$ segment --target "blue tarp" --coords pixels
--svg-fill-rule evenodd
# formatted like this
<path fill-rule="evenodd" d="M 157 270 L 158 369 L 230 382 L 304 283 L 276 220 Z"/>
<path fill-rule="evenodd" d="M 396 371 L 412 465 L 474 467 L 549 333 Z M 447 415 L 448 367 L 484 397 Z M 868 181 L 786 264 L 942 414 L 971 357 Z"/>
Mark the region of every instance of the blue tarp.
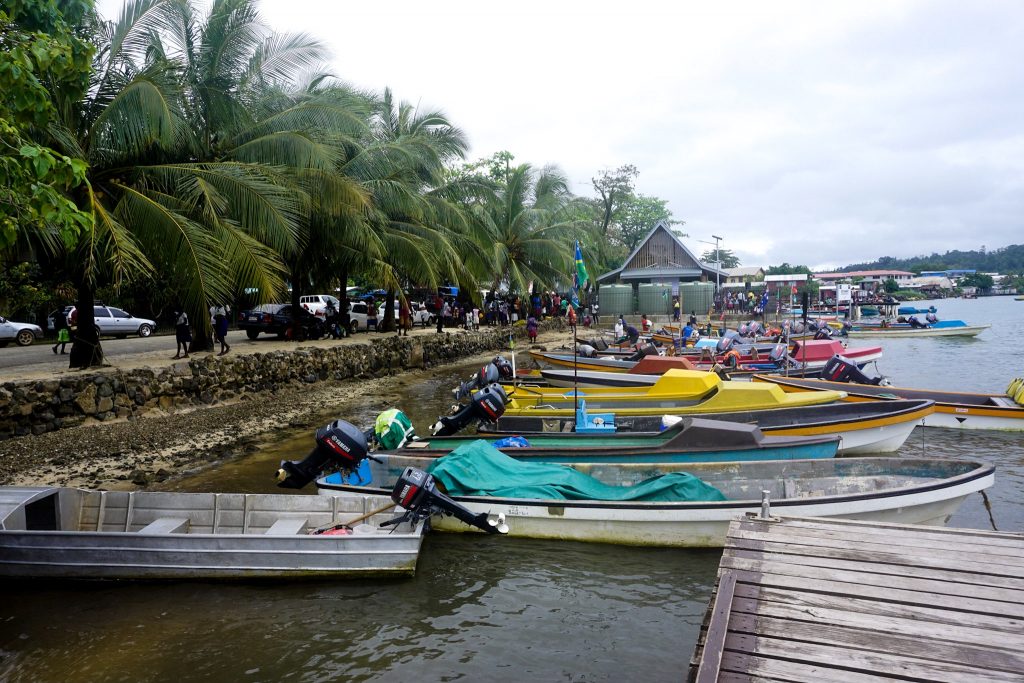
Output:
<path fill-rule="evenodd" d="M 609 485 L 565 465 L 520 462 L 506 455 L 483 440 L 475 440 L 456 449 L 432 463 L 429 470 L 452 496 L 484 496 L 531 499 L 672 502 L 727 500 L 720 491 L 688 473 L 671 473 L 653 477 L 631 486 Z"/>

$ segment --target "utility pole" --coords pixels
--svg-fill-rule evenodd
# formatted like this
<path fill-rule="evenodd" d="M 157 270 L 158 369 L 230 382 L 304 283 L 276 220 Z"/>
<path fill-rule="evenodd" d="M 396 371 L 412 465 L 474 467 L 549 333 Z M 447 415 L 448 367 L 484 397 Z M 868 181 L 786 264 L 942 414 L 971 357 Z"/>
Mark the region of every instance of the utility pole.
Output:
<path fill-rule="evenodd" d="M 714 242 L 715 250 L 716 280 L 716 296 L 719 292 L 720 288 L 720 273 L 721 267 L 719 243 L 723 238 L 712 234 L 712 238 L 716 241 Z M 711 246 L 712 242 L 702 240 L 698 240 L 700 242 Z"/>

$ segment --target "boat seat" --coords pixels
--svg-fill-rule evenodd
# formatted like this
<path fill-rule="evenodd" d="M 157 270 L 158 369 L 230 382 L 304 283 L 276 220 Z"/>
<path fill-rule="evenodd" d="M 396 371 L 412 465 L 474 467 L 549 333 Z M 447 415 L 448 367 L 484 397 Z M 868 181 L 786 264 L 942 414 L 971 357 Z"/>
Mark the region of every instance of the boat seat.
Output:
<path fill-rule="evenodd" d="M 282 518 L 275 521 L 271 527 L 270 526 L 264 535 L 279 535 L 283 536 L 301 534 L 306 533 L 307 529 L 308 520 L 304 518 Z"/>
<path fill-rule="evenodd" d="M 189 518 L 174 518 L 164 517 L 157 519 L 137 531 L 137 533 L 144 534 L 158 534 L 187 533 L 189 529 Z"/>
<path fill-rule="evenodd" d="M 993 404 L 999 407 L 1016 408 L 1023 407 L 1010 398 L 996 396 L 989 398 Z"/>

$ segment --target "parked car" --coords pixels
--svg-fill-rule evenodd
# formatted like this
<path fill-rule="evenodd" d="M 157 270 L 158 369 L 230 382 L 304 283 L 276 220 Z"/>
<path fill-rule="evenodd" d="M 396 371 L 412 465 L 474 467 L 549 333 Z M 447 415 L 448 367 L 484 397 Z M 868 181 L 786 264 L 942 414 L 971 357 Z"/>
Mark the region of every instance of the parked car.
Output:
<path fill-rule="evenodd" d="M 292 324 L 292 317 L 293 307 L 289 304 L 265 304 L 239 314 L 238 327 L 244 331 L 250 340 L 256 340 L 260 334 L 274 334 L 282 337 L 286 336 L 288 331 Z M 324 336 L 326 332 L 326 326 L 324 322 L 304 308 L 300 308 L 297 312 L 297 321 L 302 331 L 302 336 L 307 339 L 318 339 Z"/>
<path fill-rule="evenodd" d="M 115 336 L 117 338 L 122 339 L 134 334 L 144 338 L 150 336 L 157 327 L 156 322 L 150 319 L 138 318 L 123 310 L 112 306 L 94 305 L 93 309 L 96 327 L 99 335 Z M 65 312 L 70 325 L 77 308 L 73 306 Z"/>
<path fill-rule="evenodd" d="M 410 302 L 410 310 L 413 327 L 417 324 L 421 324 L 425 327 L 433 324 L 435 317 L 427 308 L 424 304 L 416 302 Z M 382 322 L 384 317 L 385 307 L 383 303 L 378 307 L 378 320 Z M 399 317 L 399 302 L 396 300 L 394 304 L 394 319 L 397 321 Z"/>
<path fill-rule="evenodd" d="M 47 331 L 52 332 L 56 335 L 56 315 L 58 311 L 62 313 L 66 321 L 70 314 L 71 310 L 76 307 L 73 305 L 67 305 L 59 309 L 50 312 L 47 317 Z"/>
<path fill-rule="evenodd" d="M 300 305 L 314 315 L 322 319 L 326 317 L 325 310 L 328 302 L 333 303 L 335 310 L 340 310 L 340 301 L 335 296 L 327 294 L 319 294 L 317 295 L 308 295 L 300 297 Z"/>
<path fill-rule="evenodd" d="M 28 346 L 32 344 L 35 339 L 40 339 L 44 336 L 42 328 L 35 324 L 14 322 L 0 316 L 0 347 L 5 347 L 10 341 L 14 341 L 20 346 Z"/>
<path fill-rule="evenodd" d="M 349 302 L 349 318 L 350 316 L 349 329 L 350 333 L 355 333 L 361 329 L 365 331 L 367 328 L 367 323 L 368 305 L 367 301 L 361 300 L 357 300 Z"/>

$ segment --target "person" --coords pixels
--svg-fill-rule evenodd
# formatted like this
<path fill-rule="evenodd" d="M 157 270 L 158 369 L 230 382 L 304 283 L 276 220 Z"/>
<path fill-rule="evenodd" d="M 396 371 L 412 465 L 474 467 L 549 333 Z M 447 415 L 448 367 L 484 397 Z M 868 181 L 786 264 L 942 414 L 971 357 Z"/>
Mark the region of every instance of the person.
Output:
<path fill-rule="evenodd" d="M 630 344 L 635 344 L 639 341 L 640 333 L 635 327 L 629 324 L 625 325 L 624 333 Z"/>
<path fill-rule="evenodd" d="M 647 318 L 646 314 L 642 314 L 641 319 L 641 327 L 644 334 L 651 332 L 652 325 L 651 321 Z"/>
<path fill-rule="evenodd" d="M 375 299 L 371 296 L 367 303 L 367 322 L 366 326 L 368 332 L 371 328 L 378 332 L 378 326 L 377 305 Z"/>
<path fill-rule="evenodd" d="M 574 306 L 568 306 L 566 309 L 566 318 L 567 322 L 571 327 L 575 327 L 577 324 L 577 315 L 576 310 Z"/>
<path fill-rule="evenodd" d="M 325 323 L 327 324 L 329 333 L 333 339 L 340 339 L 342 335 L 340 328 L 338 311 L 332 299 L 328 299 L 324 311 Z"/>
<path fill-rule="evenodd" d="M 570 307 L 569 302 L 567 298 L 562 298 L 559 305 L 560 307 L 560 316 L 566 316 Z"/>
<path fill-rule="evenodd" d="M 614 326 L 614 332 L 616 340 L 622 339 L 625 334 L 625 323 L 624 318 L 621 314 Z"/>
<path fill-rule="evenodd" d="M 691 324 L 688 322 L 683 328 L 681 337 L 682 337 L 683 344 L 685 347 L 692 334 L 694 330 Z"/>
<path fill-rule="evenodd" d="M 694 311 L 691 311 L 691 313 L 689 317 L 688 324 L 692 327 L 696 328 L 697 326 L 697 319 Z"/>
<path fill-rule="evenodd" d="M 599 314 L 599 303 L 595 300 L 592 306 L 593 320 L 594 324 L 596 325 L 600 323 Z"/>
<path fill-rule="evenodd" d="M 526 327 L 529 339 L 531 343 L 536 342 L 538 331 L 538 320 L 532 315 L 527 318 Z"/>
<path fill-rule="evenodd" d="M 230 351 L 230 346 L 226 341 L 226 336 L 228 329 L 228 323 L 229 307 L 221 305 L 214 308 L 214 326 L 213 324 L 215 338 L 220 346 L 220 351 L 218 355 L 224 355 Z"/>
<path fill-rule="evenodd" d="M 174 313 L 175 317 L 176 349 L 176 354 L 172 359 L 189 358 L 188 346 L 192 341 L 192 337 L 187 313 L 180 306 L 175 308 Z"/>
<path fill-rule="evenodd" d="M 60 354 L 66 354 L 65 348 L 70 339 L 69 324 L 62 310 L 57 310 L 54 316 L 54 325 L 57 331 L 57 342 L 52 349 L 54 354 L 58 354 L 57 347 L 60 346 Z"/>
<path fill-rule="evenodd" d="M 673 319 L 676 323 L 680 321 L 680 303 L 677 297 L 673 302 Z"/>
<path fill-rule="evenodd" d="M 408 330 L 412 328 L 411 321 L 411 314 L 408 300 L 404 297 L 400 297 L 399 317 L 398 336 L 408 336 Z"/>

